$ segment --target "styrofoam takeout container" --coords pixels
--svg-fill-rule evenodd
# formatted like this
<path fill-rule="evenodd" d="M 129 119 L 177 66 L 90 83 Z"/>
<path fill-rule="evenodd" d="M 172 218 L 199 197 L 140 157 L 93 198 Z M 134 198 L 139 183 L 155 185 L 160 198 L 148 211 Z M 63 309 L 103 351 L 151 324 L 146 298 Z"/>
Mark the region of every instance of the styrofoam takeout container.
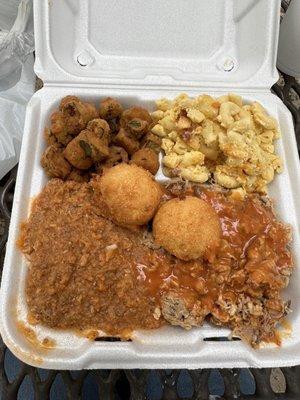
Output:
<path fill-rule="evenodd" d="M 103 368 L 166 368 L 255 367 L 288 366 L 300 363 L 300 251 L 298 211 L 300 207 L 300 171 L 293 125 L 290 113 L 278 98 L 269 91 L 278 76 L 275 68 L 280 0 L 163 0 L 100 0 L 35 0 L 35 19 L 36 55 L 35 72 L 44 82 L 44 88 L 33 96 L 28 107 L 1 289 L 1 333 L 4 341 L 14 354 L 25 362 L 45 368 L 64 369 Z M 154 100 L 163 96 L 171 98 L 184 91 L 192 96 L 204 93 L 220 95 L 230 91 L 238 92 L 248 102 L 257 100 L 279 121 L 282 137 L 277 143 L 277 151 L 284 160 L 284 171 L 270 186 L 270 195 L 275 199 L 278 216 L 293 226 L 293 250 L 295 261 L 295 270 L 285 295 L 292 300 L 292 313 L 289 318 L 293 331 L 280 347 L 270 346 L 255 350 L 241 341 L 212 341 L 211 338 L 228 336 L 230 330 L 207 325 L 187 331 L 170 326 L 154 331 L 135 332 L 131 342 L 99 342 L 80 337 L 72 332 L 56 331 L 39 326 L 32 327 L 37 333 L 38 338 L 51 337 L 57 342 L 55 348 L 46 352 L 28 342 L 17 327 L 17 319 L 26 320 L 26 305 L 24 291 L 27 264 L 16 246 L 20 223 L 28 217 L 31 199 L 39 193 L 48 181 L 40 165 L 41 155 L 46 146 L 42 128 L 48 124 L 50 114 L 58 105 L 61 98 L 69 93 L 96 103 L 105 96 L 117 97 L 126 107 L 136 103 L 154 110 Z"/>

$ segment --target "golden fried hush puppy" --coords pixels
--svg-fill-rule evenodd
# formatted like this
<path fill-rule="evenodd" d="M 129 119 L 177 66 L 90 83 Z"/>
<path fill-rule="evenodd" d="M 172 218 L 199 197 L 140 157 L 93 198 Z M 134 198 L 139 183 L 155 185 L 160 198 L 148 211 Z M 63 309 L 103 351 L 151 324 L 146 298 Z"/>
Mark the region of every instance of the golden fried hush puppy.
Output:
<path fill-rule="evenodd" d="M 221 232 L 219 218 L 211 206 L 204 201 L 196 197 L 188 196 L 183 199 L 176 198 L 168 201 L 160 207 L 154 218 L 153 225 L 153 233 L 156 243 L 178 258 L 184 260 L 190 260 L 202 257 L 210 260 L 219 244 Z"/>
<path fill-rule="evenodd" d="M 153 216 L 161 200 L 162 191 L 158 183 L 154 181 L 150 173 L 135 165 L 130 165 L 122 163 L 106 170 L 100 179 L 100 190 L 104 201 L 108 208 L 112 218 L 115 222 L 121 225 L 142 225 L 147 223 Z"/>
<path fill-rule="evenodd" d="M 132 163 L 141 167 L 147 170 L 152 174 L 155 175 L 157 172 L 159 168 L 159 164 L 158 155 L 155 151 L 150 148 L 144 148 L 139 150 L 134 153 L 131 159 L 131 163 Z"/>
<path fill-rule="evenodd" d="M 108 97 L 100 102 L 100 106 L 99 113 L 100 117 L 108 120 L 120 117 L 123 111 L 123 108 L 121 104 L 115 99 Z"/>
<path fill-rule="evenodd" d="M 60 178 L 64 179 L 71 171 L 71 166 L 68 162 L 64 157 L 61 148 L 54 144 L 48 147 L 43 154 L 41 160 L 41 165 L 45 170 L 47 175 L 52 178 Z"/>
<path fill-rule="evenodd" d="M 120 123 L 122 127 L 126 130 L 130 132 L 138 139 L 139 139 L 147 132 L 152 121 L 152 118 L 147 110 L 140 107 L 133 107 L 124 111 L 121 117 Z"/>

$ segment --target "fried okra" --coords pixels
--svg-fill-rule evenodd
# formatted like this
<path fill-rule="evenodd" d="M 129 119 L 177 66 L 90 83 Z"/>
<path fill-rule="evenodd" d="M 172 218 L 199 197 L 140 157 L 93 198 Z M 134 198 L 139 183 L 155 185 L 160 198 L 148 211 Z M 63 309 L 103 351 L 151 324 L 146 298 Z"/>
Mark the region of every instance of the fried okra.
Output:
<path fill-rule="evenodd" d="M 159 169 L 159 165 L 158 154 L 150 148 L 143 148 L 134 153 L 131 159 L 131 163 L 135 164 L 147 170 L 152 174 L 155 175 Z"/>
<path fill-rule="evenodd" d="M 85 128 L 88 122 L 92 119 L 97 118 L 98 114 L 95 106 L 91 103 L 83 102 L 79 99 L 74 96 L 68 96 L 61 101 L 60 109 L 63 114 L 68 131 L 72 134 L 77 134 Z"/>
<path fill-rule="evenodd" d="M 48 145 L 51 145 L 57 143 L 57 139 L 56 138 L 53 134 L 48 127 L 45 127 L 44 132 L 44 136 Z"/>
<path fill-rule="evenodd" d="M 89 180 L 89 173 L 82 170 L 77 169 L 73 167 L 70 173 L 67 177 L 68 180 L 70 180 L 81 183 L 90 181 Z"/>
<path fill-rule="evenodd" d="M 71 141 L 73 137 L 80 133 L 80 131 L 84 129 L 89 121 L 97 117 L 98 113 L 94 105 L 90 103 L 83 102 L 75 96 L 66 96 L 61 102 L 59 107 L 59 111 L 54 112 L 51 116 L 50 121 L 50 133 L 55 136 L 57 141 L 64 145 L 68 144 Z"/>
<path fill-rule="evenodd" d="M 148 132 L 150 125 L 152 121 L 151 117 L 149 113 L 146 109 L 139 107 L 133 107 L 124 111 L 120 120 L 121 127 L 130 132 L 138 139 L 140 139 Z"/>
<path fill-rule="evenodd" d="M 103 171 L 121 163 L 128 163 L 128 154 L 124 149 L 123 147 L 115 146 L 110 146 L 109 149 L 109 156 L 102 163 L 98 163 L 96 166 L 96 170 L 99 174 L 103 173 Z"/>
<path fill-rule="evenodd" d="M 103 141 L 104 144 L 108 145 L 110 140 L 110 128 L 108 124 L 105 120 L 100 118 L 96 118 L 88 122 L 87 126 L 87 130 L 88 130 L 96 134 L 99 139 Z"/>
<path fill-rule="evenodd" d="M 65 145 L 71 141 L 73 137 L 73 135 L 68 131 L 64 116 L 63 115 L 61 111 L 56 111 L 51 115 L 50 120 L 50 132 L 49 137 L 54 136 L 57 141 L 63 145 Z"/>
<path fill-rule="evenodd" d="M 127 152 L 127 153 L 131 155 L 135 153 L 139 148 L 139 143 L 130 133 L 126 132 L 126 130 L 122 128 L 121 128 L 116 136 L 115 135 L 114 141 L 116 144 L 124 148 Z"/>
<path fill-rule="evenodd" d="M 87 129 L 84 130 L 75 138 L 69 143 L 64 151 L 64 155 L 67 160 L 75 167 L 79 169 L 87 169 L 91 167 L 93 163 L 101 161 L 106 158 L 109 154 L 109 149 L 107 144 L 93 131 Z"/>
<path fill-rule="evenodd" d="M 109 119 L 111 120 L 107 120 L 108 125 L 109 124 L 111 135 L 113 135 L 117 134 L 120 128 L 120 124 L 119 119 Z"/>
<path fill-rule="evenodd" d="M 83 131 L 68 144 L 64 151 L 64 157 L 68 160 L 70 164 L 76 168 L 85 170 L 91 167 L 93 163 L 91 156 L 92 152 L 91 148 L 87 140 L 86 136 L 85 131 Z"/>
<path fill-rule="evenodd" d="M 148 132 L 144 137 L 141 144 L 143 148 L 151 148 L 152 150 L 158 154 L 160 152 L 162 140 L 161 139 L 159 136 L 155 135 L 151 132 Z"/>
<path fill-rule="evenodd" d="M 122 105 L 115 99 L 108 97 L 100 102 L 99 116 L 104 119 L 110 120 L 116 118 L 120 117 L 122 115 L 123 109 Z"/>
<path fill-rule="evenodd" d="M 93 104 L 81 100 L 75 96 L 71 95 L 64 97 L 61 101 L 58 109 L 50 116 L 50 127 L 45 128 L 44 135 L 48 145 L 56 145 L 61 148 L 62 157 L 71 165 L 64 179 L 79 181 L 85 180 L 90 172 L 104 173 L 103 171 L 119 163 L 128 163 L 130 157 L 134 155 L 132 163 L 140 165 L 154 174 L 158 167 L 157 156 L 149 149 L 159 152 L 160 145 L 157 141 L 157 136 L 148 132 L 152 124 L 152 118 L 146 109 L 139 107 L 132 107 L 124 111 L 119 101 L 110 97 L 104 98 L 100 103 L 98 112 Z M 141 153 L 137 153 L 141 147 L 149 148 Z"/>
<path fill-rule="evenodd" d="M 68 161 L 64 158 L 63 153 L 63 149 L 56 144 L 52 144 L 46 149 L 42 156 L 41 161 L 42 166 L 45 170 L 47 175 L 52 178 L 60 178 L 65 179 L 71 170 L 71 166 Z"/>

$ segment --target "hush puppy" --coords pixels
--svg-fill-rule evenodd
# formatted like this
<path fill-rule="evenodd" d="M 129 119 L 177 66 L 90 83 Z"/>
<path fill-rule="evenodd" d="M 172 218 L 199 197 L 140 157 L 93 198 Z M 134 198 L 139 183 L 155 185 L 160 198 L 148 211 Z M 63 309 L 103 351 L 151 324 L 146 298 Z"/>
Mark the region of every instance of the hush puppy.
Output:
<path fill-rule="evenodd" d="M 169 200 L 160 207 L 154 218 L 153 225 L 153 233 L 156 243 L 178 258 L 184 260 L 191 260 L 199 258 L 211 259 L 219 244 L 221 232 L 219 218 L 211 206 L 204 201 L 196 197 L 188 196 L 183 199 L 176 198 Z"/>
<path fill-rule="evenodd" d="M 159 205 L 162 194 L 162 190 L 159 184 L 153 180 L 153 178 L 149 172 L 135 165 L 130 165 L 123 163 L 106 170 L 100 179 L 100 189 L 102 197 L 108 208 L 112 218 L 115 222 L 121 225 L 142 225 L 147 223 L 153 216 Z"/>

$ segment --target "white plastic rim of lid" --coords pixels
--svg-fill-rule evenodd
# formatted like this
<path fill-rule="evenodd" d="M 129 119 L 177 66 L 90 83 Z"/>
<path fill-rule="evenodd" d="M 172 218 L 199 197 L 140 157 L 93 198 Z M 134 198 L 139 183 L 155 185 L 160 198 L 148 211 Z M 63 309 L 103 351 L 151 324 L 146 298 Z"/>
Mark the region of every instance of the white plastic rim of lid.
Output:
<path fill-rule="evenodd" d="M 46 1 L 34 0 L 36 44 L 36 74 L 47 84 L 63 85 L 67 83 L 78 84 L 96 84 L 131 85 L 210 88 L 235 87 L 256 89 L 260 88 L 269 89 L 278 78 L 276 67 L 276 57 L 280 12 L 280 0 L 213 0 L 207 1 L 187 0 L 88 0 L 84 1 L 74 0 Z"/>

